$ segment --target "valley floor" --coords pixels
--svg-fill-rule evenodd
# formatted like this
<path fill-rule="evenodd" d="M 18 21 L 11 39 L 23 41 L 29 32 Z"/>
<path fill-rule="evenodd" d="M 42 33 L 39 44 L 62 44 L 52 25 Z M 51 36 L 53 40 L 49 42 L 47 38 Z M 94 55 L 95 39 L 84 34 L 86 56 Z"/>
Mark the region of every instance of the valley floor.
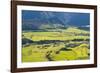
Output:
<path fill-rule="evenodd" d="M 67 60 L 65 61 L 74 60 L 82 60 L 89 59 L 90 55 L 90 50 L 89 37 L 89 33 L 88 31 L 84 31 L 82 30 L 78 31 L 78 29 L 72 29 L 75 30 L 71 32 L 71 29 L 69 33 L 67 29 L 67 31 L 57 32 L 23 32 L 22 39 L 22 62 L 35 62 L 50 61 L 54 61 Z"/>

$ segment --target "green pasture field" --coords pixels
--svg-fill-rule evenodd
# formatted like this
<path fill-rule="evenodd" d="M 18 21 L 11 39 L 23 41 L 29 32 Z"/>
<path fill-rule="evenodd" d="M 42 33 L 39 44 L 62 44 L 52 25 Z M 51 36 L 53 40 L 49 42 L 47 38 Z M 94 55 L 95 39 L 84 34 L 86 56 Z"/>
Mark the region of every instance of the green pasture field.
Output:
<path fill-rule="evenodd" d="M 67 28 L 69 29 L 64 29 L 61 31 L 23 31 L 22 34 L 22 44 L 23 42 L 22 47 L 22 62 L 36 62 L 53 61 L 59 61 L 63 60 L 67 61 L 72 60 L 84 60 L 89 59 L 90 55 L 90 50 L 89 37 L 90 39 L 89 35 L 89 31 L 87 31 L 75 28 Z"/>

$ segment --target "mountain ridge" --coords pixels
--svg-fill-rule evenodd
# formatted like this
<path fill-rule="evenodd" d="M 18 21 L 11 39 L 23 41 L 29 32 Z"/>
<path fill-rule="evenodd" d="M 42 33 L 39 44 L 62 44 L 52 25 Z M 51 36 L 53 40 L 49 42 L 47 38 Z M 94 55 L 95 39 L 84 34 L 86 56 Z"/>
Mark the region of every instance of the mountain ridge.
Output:
<path fill-rule="evenodd" d="M 81 27 L 89 25 L 89 21 L 90 23 L 89 19 L 90 15 L 87 13 L 79 13 L 65 12 L 57 12 L 43 11 L 34 11 L 26 10 L 22 10 L 22 30 L 35 30 L 42 29 L 40 28 L 45 25 L 50 27 L 47 28 L 56 28 L 60 27 L 58 28 L 66 27 L 64 28 L 72 26 L 77 27 Z M 45 27 L 41 28 L 43 29 Z"/>

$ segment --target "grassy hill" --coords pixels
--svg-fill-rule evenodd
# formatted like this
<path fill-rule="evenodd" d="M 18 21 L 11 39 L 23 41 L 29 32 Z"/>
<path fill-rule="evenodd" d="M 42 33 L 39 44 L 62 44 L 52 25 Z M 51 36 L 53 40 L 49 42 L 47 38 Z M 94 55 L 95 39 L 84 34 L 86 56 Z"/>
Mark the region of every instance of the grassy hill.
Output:
<path fill-rule="evenodd" d="M 23 38 L 22 41 L 24 44 L 22 46 L 22 62 L 36 62 L 47 61 L 51 61 L 66 60 L 66 61 L 71 60 L 78 60 L 89 59 L 89 45 L 90 47 L 89 40 L 89 31 L 84 31 L 86 30 L 79 29 L 76 27 L 69 27 L 65 29 L 52 29 L 54 30 L 46 29 L 49 31 L 36 31 L 38 32 L 32 31 L 23 31 L 22 38 Z M 25 40 L 26 39 L 28 40 Z"/>

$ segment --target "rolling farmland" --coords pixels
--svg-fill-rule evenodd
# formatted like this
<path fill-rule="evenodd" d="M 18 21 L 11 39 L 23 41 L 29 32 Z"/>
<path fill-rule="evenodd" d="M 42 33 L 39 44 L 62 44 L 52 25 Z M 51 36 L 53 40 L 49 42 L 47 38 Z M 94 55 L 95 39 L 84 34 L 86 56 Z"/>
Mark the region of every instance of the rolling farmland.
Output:
<path fill-rule="evenodd" d="M 45 29 L 45 31 L 23 31 L 22 36 L 22 62 L 34 62 L 55 61 L 59 61 L 63 60 L 67 61 L 72 60 L 82 60 L 89 59 L 90 55 L 90 46 L 89 39 L 90 41 L 89 36 L 89 31 L 88 31 L 81 29 L 80 29 L 76 27 L 67 27 L 69 28 L 59 29 Z"/>

